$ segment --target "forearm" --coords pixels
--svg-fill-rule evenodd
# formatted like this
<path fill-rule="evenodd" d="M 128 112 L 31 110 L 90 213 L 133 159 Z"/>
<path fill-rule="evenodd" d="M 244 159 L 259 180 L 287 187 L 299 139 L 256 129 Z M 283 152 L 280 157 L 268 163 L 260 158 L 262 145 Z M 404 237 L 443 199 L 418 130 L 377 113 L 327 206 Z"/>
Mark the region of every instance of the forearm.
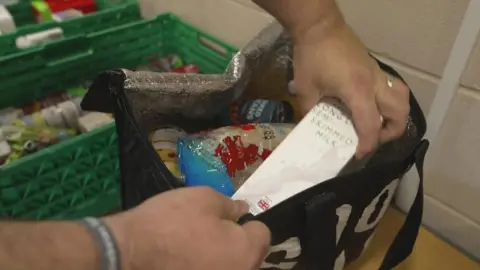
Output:
<path fill-rule="evenodd" d="M 343 17 L 334 0 L 254 0 L 255 3 L 264 9 L 277 19 L 283 26 L 289 30 L 294 39 L 305 34 L 310 28 L 315 27 L 317 34 L 326 33 L 340 27 L 344 27 L 345 23 Z"/>
<path fill-rule="evenodd" d="M 30 222 L 0 221 L 0 268 L 14 270 L 63 270 L 67 269 L 72 270 L 95 270 L 99 268 L 97 250 L 93 239 L 87 230 L 83 226 L 73 222 Z"/>

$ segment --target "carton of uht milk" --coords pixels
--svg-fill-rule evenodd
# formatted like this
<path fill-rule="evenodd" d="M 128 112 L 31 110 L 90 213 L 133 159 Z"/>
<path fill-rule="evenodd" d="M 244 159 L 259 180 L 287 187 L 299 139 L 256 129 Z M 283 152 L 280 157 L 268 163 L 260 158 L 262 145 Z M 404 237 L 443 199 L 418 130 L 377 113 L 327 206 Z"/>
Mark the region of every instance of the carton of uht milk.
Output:
<path fill-rule="evenodd" d="M 256 215 L 270 208 L 294 195 L 331 178 L 335 177 L 354 156 L 358 143 L 358 138 L 349 114 L 340 102 L 334 99 L 325 99 L 314 107 L 301 121 L 277 148 L 235 193 L 232 198 L 238 200 L 246 200 L 250 206 L 250 213 Z"/>

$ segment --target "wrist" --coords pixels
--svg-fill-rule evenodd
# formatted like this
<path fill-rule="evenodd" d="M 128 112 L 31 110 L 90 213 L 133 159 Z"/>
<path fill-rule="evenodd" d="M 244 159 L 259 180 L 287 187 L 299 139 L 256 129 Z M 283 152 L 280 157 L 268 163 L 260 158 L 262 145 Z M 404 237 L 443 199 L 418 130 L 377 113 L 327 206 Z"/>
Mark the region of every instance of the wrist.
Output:
<path fill-rule="evenodd" d="M 332 12 L 327 13 L 322 16 L 318 16 L 314 19 L 301 19 L 296 23 L 292 26 L 291 26 L 289 30 L 292 36 L 293 42 L 295 43 L 307 41 L 320 41 L 326 39 L 333 34 L 339 33 L 349 29 L 340 12 L 336 6 L 330 11 Z"/>

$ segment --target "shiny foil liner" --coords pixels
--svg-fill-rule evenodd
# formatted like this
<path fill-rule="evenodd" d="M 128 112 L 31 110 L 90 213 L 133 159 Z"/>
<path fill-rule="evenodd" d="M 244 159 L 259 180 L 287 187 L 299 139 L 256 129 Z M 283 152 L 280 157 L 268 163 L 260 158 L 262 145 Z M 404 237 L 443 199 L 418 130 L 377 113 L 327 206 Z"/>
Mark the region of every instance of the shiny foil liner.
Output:
<path fill-rule="evenodd" d="M 292 42 L 290 37 L 278 23 L 273 23 L 262 31 L 246 46 L 233 56 L 231 62 L 223 74 L 216 75 L 206 74 L 183 74 L 173 73 L 135 72 L 127 70 L 115 70 L 106 72 L 99 76 L 94 82 L 82 105 L 86 109 L 114 111 L 109 96 L 118 97 L 122 96 L 123 104 L 130 112 L 137 127 L 145 134 L 159 128 L 170 126 L 178 127 L 189 132 L 194 132 L 213 127 L 213 119 L 224 108 L 234 101 L 242 97 L 250 99 L 261 98 L 271 99 L 288 93 L 288 83 L 293 79 L 292 64 Z M 399 139 L 381 146 L 363 167 L 386 161 L 404 160 L 407 156 L 411 155 L 414 148 L 419 142 L 423 134 L 418 134 L 417 124 L 421 125 L 420 130 L 424 130 L 424 120 L 421 112 L 412 111 L 407 126 L 405 134 Z M 387 72 L 399 77 L 395 71 L 379 62 L 380 67 Z"/>

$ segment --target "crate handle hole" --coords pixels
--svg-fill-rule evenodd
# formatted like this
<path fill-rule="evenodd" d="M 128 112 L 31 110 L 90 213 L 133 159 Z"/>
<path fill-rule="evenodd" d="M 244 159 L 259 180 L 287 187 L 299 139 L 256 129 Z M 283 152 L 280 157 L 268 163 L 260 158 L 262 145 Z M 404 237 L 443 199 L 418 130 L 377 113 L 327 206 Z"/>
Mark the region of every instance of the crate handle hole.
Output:
<path fill-rule="evenodd" d="M 227 54 L 227 50 L 223 47 L 219 45 L 213 41 L 203 36 L 199 35 L 198 38 L 199 42 L 204 46 L 217 53 L 223 56 L 226 56 Z"/>

